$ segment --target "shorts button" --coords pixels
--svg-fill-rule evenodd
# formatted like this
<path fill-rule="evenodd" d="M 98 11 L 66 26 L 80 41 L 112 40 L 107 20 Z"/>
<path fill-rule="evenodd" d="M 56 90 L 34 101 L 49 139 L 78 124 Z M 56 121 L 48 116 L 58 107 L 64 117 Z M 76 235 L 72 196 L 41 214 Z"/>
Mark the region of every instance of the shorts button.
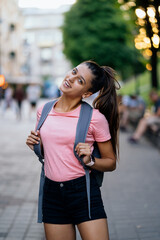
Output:
<path fill-rule="evenodd" d="M 65 185 L 62 183 L 60 183 L 60 187 L 63 187 Z"/>

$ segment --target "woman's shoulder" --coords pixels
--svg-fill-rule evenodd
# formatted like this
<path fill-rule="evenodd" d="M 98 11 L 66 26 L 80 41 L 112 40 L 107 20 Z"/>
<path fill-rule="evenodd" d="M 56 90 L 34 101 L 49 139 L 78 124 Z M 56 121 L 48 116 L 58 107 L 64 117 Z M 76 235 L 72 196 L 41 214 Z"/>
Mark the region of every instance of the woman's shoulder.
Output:
<path fill-rule="evenodd" d="M 38 105 L 37 112 L 37 113 L 41 114 L 44 106 L 46 104 L 45 103 L 41 104 L 39 107 Z"/>
<path fill-rule="evenodd" d="M 39 119 L 42 113 L 42 111 L 46 103 L 42 103 L 42 104 L 38 106 L 37 111 L 37 115 L 38 119 Z"/>
<path fill-rule="evenodd" d="M 91 121 L 96 122 L 107 121 L 104 115 L 97 109 L 93 109 L 93 112 Z"/>
<path fill-rule="evenodd" d="M 90 130 L 91 130 L 94 137 L 95 141 L 100 142 L 106 141 L 110 139 L 111 138 L 109 129 L 109 125 L 107 120 L 105 116 L 97 109 L 93 109 L 93 112 L 90 126 Z"/>

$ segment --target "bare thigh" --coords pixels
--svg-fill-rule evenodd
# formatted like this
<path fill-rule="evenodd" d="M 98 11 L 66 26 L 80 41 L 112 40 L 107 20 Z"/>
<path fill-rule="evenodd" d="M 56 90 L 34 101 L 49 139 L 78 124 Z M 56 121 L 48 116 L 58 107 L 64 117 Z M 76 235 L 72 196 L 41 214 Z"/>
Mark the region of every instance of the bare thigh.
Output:
<path fill-rule="evenodd" d="M 77 226 L 81 236 L 83 240 L 109 240 L 109 237 L 108 224 L 106 219 L 100 219 L 96 220 L 88 221 L 78 224 Z"/>
<path fill-rule="evenodd" d="M 76 240 L 76 235 L 75 226 L 71 224 L 61 224 L 63 225 L 56 224 L 52 224 L 44 223 L 45 234 L 46 236 L 46 240 Z"/>

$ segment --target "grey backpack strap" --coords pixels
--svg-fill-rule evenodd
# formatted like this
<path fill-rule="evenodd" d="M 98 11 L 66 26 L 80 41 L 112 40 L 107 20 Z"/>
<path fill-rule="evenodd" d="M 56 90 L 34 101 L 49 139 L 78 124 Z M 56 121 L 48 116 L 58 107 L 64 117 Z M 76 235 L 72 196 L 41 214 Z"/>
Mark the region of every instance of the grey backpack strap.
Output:
<path fill-rule="evenodd" d="M 39 143 L 34 145 L 34 151 L 37 156 L 38 156 L 39 160 L 42 164 L 42 166 L 40 178 L 39 192 L 38 205 L 38 218 L 37 222 L 40 223 L 42 223 L 42 208 L 43 194 L 43 190 L 45 178 L 44 169 L 44 163 L 43 161 L 44 157 L 41 152 L 41 150 L 40 141 Z M 52 108 L 56 101 L 56 100 L 49 102 L 44 105 L 39 122 L 37 127 L 36 130 L 39 130 L 43 124 L 46 119 L 48 115 L 48 114 Z"/>
<path fill-rule="evenodd" d="M 36 131 L 40 129 L 46 119 L 48 115 L 48 114 L 52 108 L 56 101 L 56 100 L 52 101 L 51 101 L 45 104 L 42 111 L 40 119 L 37 126 Z M 39 143 L 34 145 L 34 151 L 35 153 L 38 157 L 40 162 L 43 164 L 43 161 L 44 157 L 41 151 L 40 141 Z"/>
<path fill-rule="evenodd" d="M 92 115 L 93 109 L 88 103 L 84 102 L 82 102 L 80 114 L 78 122 L 76 131 L 76 135 L 74 147 L 74 153 L 76 157 L 82 165 L 85 171 L 86 180 L 87 196 L 88 202 L 89 218 L 91 218 L 90 201 L 90 179 L 89 170 L 87 166 L 83 163 L 83 157 L 79 157 L 76 152 L 75 149 L 76 145 L 80 142 L 85 142 L 85 141 L 87 134 L 91 119 Z"/>
<path fill-rule="evenodd" d="M 42 163 L 42 166 L 40 178 L 39 190 L 38 205 L 38 217 L 37 221 L 38 223 L 42 223 L 42 209 L 43 195 L 43 191 L 45 179 L 44 169 L 44 165 Z"/>

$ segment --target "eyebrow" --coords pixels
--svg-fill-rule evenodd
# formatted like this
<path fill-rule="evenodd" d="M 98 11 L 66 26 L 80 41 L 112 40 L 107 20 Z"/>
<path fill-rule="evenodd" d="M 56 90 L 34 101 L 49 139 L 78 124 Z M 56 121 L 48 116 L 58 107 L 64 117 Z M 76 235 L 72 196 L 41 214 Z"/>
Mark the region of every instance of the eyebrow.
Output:
<path fill-rule="evenodd" d="M 82 78 L 86 85 L 86 80 L 83 78 L 84 77 L 80 75 L 81 79 Z M 76 66 L 75 68 L 78 73 L 78 70 Z"/>

